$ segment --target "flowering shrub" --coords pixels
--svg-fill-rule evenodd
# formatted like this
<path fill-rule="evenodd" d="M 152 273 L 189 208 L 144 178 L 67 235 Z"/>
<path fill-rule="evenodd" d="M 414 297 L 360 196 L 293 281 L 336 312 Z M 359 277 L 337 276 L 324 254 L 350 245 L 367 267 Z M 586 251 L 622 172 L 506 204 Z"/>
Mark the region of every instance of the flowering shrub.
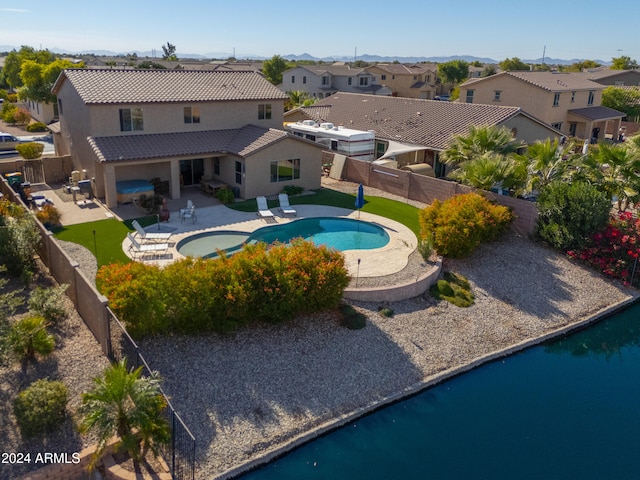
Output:
<path fill-rule="evenodd" d="M 432 238 L 434 249 L 441 255 L 457 258 L 470 255 L 481 242 L 493 240 L 497 235 L 505 230 L 513 219 L 513 213 L 506 207 L 493 204 L 484 197 L 474 193 L 454 196 L 442 203 L 437 200 L 420 212 L 421 238 Z"/>
<path fill-rule="evenodd" d="M 104 266 L 99 270 L 96 281 L 99 289 L 110 301 L 111 308 L 126 323 L 129 333 L 135 337 L 168 332 L 191 334 L 209 331 L 228 332 L 242 325 L 258 321 L 277 322 L 291 319 L 300 314 L 335 308 L 339 303 L 349 280 L 342 253 L 302 240 L 294 240 L 291 245 L 276 244 L 268 247 L 263 243 L 248 246 L 234 255 L 213 260 L 188 258 L 174 263 L 162 269 L 137 263 Z"/>
<path fill-rule="evenodd" d="M 571 257 L 580 260 L 594 267 L 609 276 L 620 279 L 628 285 L 640 286 L 640 273 L 636 272 L 638 258 L 640 254 L 640 219 L 634 218 L 630 212 L 622 212 L 612 218 L 603 232 L 592 235 L 586 247 L 580 250 L 571 250 L 566 253 Z"/>

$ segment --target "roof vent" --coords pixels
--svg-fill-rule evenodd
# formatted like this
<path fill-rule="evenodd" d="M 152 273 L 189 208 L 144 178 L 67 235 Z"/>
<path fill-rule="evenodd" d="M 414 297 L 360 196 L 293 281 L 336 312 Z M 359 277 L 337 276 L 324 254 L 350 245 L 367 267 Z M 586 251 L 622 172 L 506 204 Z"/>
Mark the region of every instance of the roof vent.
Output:
<path fill-rule="evenodd" d="M 313 126 L 315 125 L 315 121 L 313 120 L 304 120 L 302 123 L 307 126 Z"/>
<path fill-rule="evenodd" d="M 321 123 L 320 127 L 323 128 L 328 129 L 332 129 L 334 127 L 333 123 L 324 122 L 326 123 Z"/>

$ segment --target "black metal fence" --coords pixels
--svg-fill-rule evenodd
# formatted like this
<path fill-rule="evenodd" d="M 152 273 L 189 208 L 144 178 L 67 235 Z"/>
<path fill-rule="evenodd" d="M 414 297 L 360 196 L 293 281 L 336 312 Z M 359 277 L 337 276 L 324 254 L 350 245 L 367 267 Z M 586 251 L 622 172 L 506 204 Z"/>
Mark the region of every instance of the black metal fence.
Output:
<path fill-rule="evenodd" d="M 167 407 L 164 411 L 164 415 L 169 425 L 171 432 L 171 441 L 162 450 L 162 454 L 170 469 L 172 476 L 175 480 L 195 480 L 195 461 L 196 445 L 195 438 L 173 407 L 166 394 L 160 389 L 167 403 Z M 150 377 L 152 371 L 140 351 L 138 346 L 112 311 L 108 308 L 111 337 L 111 361 L 118 361 L 126 357 L 128 367 L 138 368 L 142 366 L 142 373 Z"/>

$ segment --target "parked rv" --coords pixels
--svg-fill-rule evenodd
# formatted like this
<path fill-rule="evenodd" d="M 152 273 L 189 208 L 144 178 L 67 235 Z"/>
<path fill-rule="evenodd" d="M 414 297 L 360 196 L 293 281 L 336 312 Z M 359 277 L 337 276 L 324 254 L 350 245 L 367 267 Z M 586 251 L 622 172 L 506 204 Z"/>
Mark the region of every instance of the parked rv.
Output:
<path fill-rule="evenodd" d="M 367 161 L 372 161 L 375 157 L 375 133 L 372 131 L 364 131 L 345 128 L 341 126 L 336 126 L 331 123 L 324 123 L 318 124 L 312 120 L 306 120 L 302 122 L 285 124 L 285 129 L 297 136 L 313 141 L 322 145 L 328 150 L 343 154 L 347 156 Z"/>

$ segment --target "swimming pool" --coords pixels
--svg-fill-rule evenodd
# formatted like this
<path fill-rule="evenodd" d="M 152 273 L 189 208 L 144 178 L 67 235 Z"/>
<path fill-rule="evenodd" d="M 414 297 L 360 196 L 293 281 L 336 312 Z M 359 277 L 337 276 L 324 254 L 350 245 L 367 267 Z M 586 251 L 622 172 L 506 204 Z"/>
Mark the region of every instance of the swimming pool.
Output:
<path fill-rule="evenodd" d="M 312 241 L 317 245 L 325 245 L 340 251 L 351 250 L 359 250 L 381 248 L 389 242 L 389 234 L 381 226 L 368 222 L 345 218 L 322 217 L 300 219 L 284 224 L 273 225 L 261 228 L 251 233 L 232 231 L 221 231 L 205 232 L 190 236 L 180 241 L 176 247 L 180 255 L 209 258 L 216 257 L 219 250 L 231 253 L 241 248 L 245 243 L 264 242 L 269 244 L 275 242 L 288 243 L 295 238 L 302 238 Z"/>

